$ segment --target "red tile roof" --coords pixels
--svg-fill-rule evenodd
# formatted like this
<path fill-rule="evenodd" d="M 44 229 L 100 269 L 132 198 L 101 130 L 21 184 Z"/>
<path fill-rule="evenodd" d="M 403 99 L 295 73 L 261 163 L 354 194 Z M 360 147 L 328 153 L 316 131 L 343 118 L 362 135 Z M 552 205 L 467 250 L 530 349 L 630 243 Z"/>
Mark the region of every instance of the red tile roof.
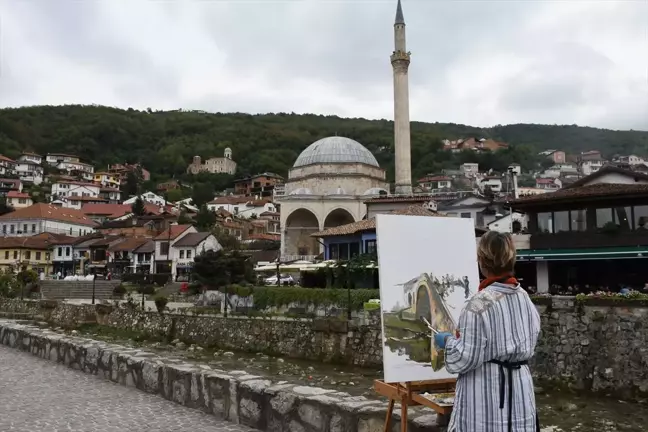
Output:
<path fill-rule="evenodd" d="M 220 204 L 227 204 L 232 205 L 241 204 L 245 203 L 249 201 L 249 197 L 239 196 L 225 196 L 221 197 L 218 197 L 208 203 L 213 205 Z"/>
<path fill-rule="evenodd" d="M 261 233 L 263 234 L 253 234 L 248 236 L 248 240 L 259 240 L 276 241 L 280 241 L 281 237 L 279 234 Z"/>
<path fill-rule="evenodd" d="M 9 191 L 6 196 L 9 198 L 30 198 L 30 195 L 27 193 L 23 193 L 16 191 L 12 191 Z"/>
<path fill-rule="evenodd" d="M 174 240 L 185 231 L 191 227 L 191 225 L 185 224 L 183 225 L 172 225 L 170 228 L 171 232 L 169 234 L 169 228 L 153 239 L 157 241 L 169 240 L 167 239 Z"/>
<path fill-rule="evenodd" d="M 109 247 L 108 250 L 111 251 L 133 251 L 151 240 L 149 238 L 141 237 L 128 237 L 122 241 Z"/>
<path fill-rule="evenodd" d="M 349 235 L 355 234 L 364 231 L 376 229 L 375 217 L 371 219 L 363 220 L 317 232 L 311 235 L 314 237 L 323 237 Z M 388 213 L 391 214 L 401 215 L 422 216 L 445 217 L 445 215 L 429 210 L 419 205 L 413 205 L 403 209 L 396 210 Z"/>
<path fill-rule="evenodd" d="M 0 220 L 9 220 L 40 219 L 49 220 L 93 227 L 99 225 L 94 221 L 85 215 L 86 214 L 79 210 L 68 208 L 63 208 L 43 203 L 38 203 L 24 208 L 18 209 L 10 213 L 0 216 Z"/>
<path fill-rule="evenodd" d="M 14 160 L 9 158 L 5 156 L 0 154 L 0 160 L 3 161 L 14 163 L 17 163 Z"/>
<path fill-rule="evenodd" d="M 123 216 L 132 212 L 132 206 L 127 204 L 90 203 L 89 203 L 83 205 L 82 210 L 86 215 L 105 216 L 111 219 Z M 159 207 L 149 203 L 145 203 L 145 212 L 155 215 L 160 214 Z"/>

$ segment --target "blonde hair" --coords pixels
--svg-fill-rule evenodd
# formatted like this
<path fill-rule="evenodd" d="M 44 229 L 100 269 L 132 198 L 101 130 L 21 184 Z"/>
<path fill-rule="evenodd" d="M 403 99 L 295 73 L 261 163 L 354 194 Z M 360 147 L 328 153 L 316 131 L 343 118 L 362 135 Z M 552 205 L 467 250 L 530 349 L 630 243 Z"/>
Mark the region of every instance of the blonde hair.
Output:
<path fill-rule="evenodd" d="M 479 265 L 482 271 L 492 276 L 504 275 L 513 272 L 516 260 L 516 249 L 511 235 L 507 233 L 503 233 L 495 231 L 487 231 L 481 238 L 479 244 L 477 253 Z"/>

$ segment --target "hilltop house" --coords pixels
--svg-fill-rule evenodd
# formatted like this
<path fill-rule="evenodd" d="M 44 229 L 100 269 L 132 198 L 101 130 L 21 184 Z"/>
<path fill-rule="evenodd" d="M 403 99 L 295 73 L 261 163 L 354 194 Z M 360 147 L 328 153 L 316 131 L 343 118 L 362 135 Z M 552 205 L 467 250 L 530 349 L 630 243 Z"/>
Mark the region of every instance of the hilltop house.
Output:
<path fill-rule="evenodd" d="M 63 234 L 71 236 L 81 236 L 93 232 L 97 225 L 97 223 L 78 210 L 63 208 L 43 203 L 39 203 L 28 207 L 17 209 L 13 212 L 0 216 L 0 223 L 3 235 L 20 236 L 28 236 L 47 232 L 55 234 Z"/>

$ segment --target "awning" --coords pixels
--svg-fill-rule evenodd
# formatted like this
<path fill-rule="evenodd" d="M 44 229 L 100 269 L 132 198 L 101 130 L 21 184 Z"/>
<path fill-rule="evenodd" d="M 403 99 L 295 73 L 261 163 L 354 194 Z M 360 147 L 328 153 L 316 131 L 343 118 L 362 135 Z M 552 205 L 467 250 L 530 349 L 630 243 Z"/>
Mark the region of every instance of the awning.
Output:
<path fill-rule="evenodd" d="M 540 261 L 581 260 L 596 260 L 619 259 L 625 259 L 648 258 L 648 246 L 641 246 L 637 247 L 594 248 L 572 249 L 542 250 L 517 250 L 517 261 Z"/>

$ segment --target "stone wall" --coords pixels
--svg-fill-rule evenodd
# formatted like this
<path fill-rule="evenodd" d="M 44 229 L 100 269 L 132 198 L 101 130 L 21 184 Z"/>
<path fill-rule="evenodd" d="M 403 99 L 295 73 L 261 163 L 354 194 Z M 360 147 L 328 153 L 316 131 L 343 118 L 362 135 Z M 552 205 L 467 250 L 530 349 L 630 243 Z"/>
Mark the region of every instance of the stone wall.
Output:
<path fill-rule="evenodd" d="M 601 300 L 578 304 L 574 298 L 556 297 L 552 301 L 538 306 L 542 319 L 542 334 L 532 364 L 534 375 L 542 380 L 546 380 L 561 385 L 565 384 L 573 388 L 613 395 L 630 399 L 644 397 L 648 394 L 648 345 L 648 308 L 635 301 Z"/>
<path fill-rule="evenodd" d="M 382 365 L 381 331 L 379 316 L 374 312 L 367 321 L 360 324 L 334 319 L 253 318 L 173 315 L 150 312 L 144 313 L 123 308 L 103 307 L 102 313 L 96 313 L 92 305 L 55 304 L 29 301 L 0 299 L 0 311 L 40 315 L 56 326 L 73 327 L 81 323 L 97 321 L 103 324 L 168 340 L 179 339 L 188 344 L 216 347 L 222 349 L 267 353 L 271 355 L 373 367 Z M 616 300 L 580 303 L 569 297 L 555 297 L 537 301 L 542 320 L 542 332 L 531 367 L 540 384 L 544 381 L 577 389 L 611 394 L 624 398 L 638 398 L 648 396 L 648 377 L 645 373 L 648 367 L 648 306 L 641 302 Z"/>
<path fill-rule="evenodd" d="M 62 363 L 71 368 L 147 392 L 188 407 L 201 410 L 226 420 L 247 425 L 257 429 L 275 432 L 382 432 L 386 410 L 386 402 L 315 387 L 298 386 L 284 382 L 274 383 L 262 377 L 251 375 L 244 371 L 226 371 L 214 369 L 206 365 L 197 365 L 162 357 L 153 353 L 78 337 L 69 337 L 53 331 L 0 319 L 0 343 L 51 361 Z M 431 410 L 411 409 L 408 414 L 408 429 L 413 432 L 443 432 L 446 428 L 436 424 L 448 422 L 446 417 L 437 417 Z M 400 431 L 400 412 L 395 410 L 392 432 Z"/>

